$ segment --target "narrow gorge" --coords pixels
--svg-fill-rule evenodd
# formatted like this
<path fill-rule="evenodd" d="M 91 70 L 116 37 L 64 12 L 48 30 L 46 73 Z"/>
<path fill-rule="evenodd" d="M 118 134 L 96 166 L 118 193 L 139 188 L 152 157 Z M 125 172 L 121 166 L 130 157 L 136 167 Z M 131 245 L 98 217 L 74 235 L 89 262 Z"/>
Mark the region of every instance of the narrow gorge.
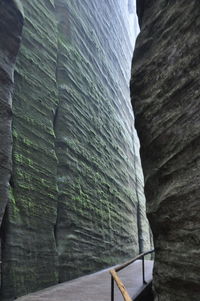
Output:
<path fill-rule="evenodd" d="M 0 264 L 0 301 L 7 301 L 42 301 L 94 301 L 87 298 L 74 285 L 75 299 L 70 297 L 70 284 L 82 279 L 92 279 L 93 275 L 106 275 L 102 286 L 101 295 L 96 296 L 95 287 L 86 286 L 86 291 L 93 290 L 97 301 L 114 299 L 114 281 L 107 270 L 125 262 L 155 247 L 155 262 L 148 257 L 145 262 L 137 259 L 138 270 L 131 276 L 141 285 L 139 298 L 135 299 L 134 291 L 129 297 L 132 287 L 121 286 L 125 294 L 124 300 L 161 301 L 200 301 L 200 268 L 199 165 L 200 124 L 199 53 L 200 5 L 199 0 L 0 0 Z M 51 295 L 51 287 L 57 291 L 64 284 L 69 284 L 69 294 L 60 299 Z M 43 292 L 40 299 L 31 292 Z M 152 267 L 148 279 L 148 263 Z"/>

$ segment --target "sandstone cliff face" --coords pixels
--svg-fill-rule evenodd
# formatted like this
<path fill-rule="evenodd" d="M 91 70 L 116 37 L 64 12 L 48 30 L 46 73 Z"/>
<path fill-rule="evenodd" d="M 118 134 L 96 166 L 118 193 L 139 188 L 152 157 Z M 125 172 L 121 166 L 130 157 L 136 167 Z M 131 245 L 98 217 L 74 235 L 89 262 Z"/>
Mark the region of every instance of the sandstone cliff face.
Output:
<path fill-rule="evenodd" d="M 23 23 L 23 18 L 22 13 L 14 1 L 1 1 L 0 4 L 0 254 L 4 243 L 6 227 L 6 216 L 5 212 L 9 210 L 7 207 L 9 198 L 9 184 L 11 175 L 12 141 L 12 132 L 11 128 L 12 116 L 12 98 L 14 78 L 14 66 L 20 43 L 20 40 Z"/>
<path fill-rule="evenodd" d="M 154 275 L 154 287 L 157 301 L 172 301 L 187 300 L 196 301 L 200 300 L 200 248 L 200 221 L 199 172 L 200 160 L 199 156 L 200 134 L 200 102 L 199 75 L 200 15 L 199 1 L 159 1 L 148 1 L 139 7 L 140 14 L 141 32 L 137 40 L 133 61 L 131 88 L 133 105 L 136 116 L 136 126 L 141 144 L 141 155 L 145 178 L 145 191 L 147 200 L 148 214 L 155 238 L 156 256 Z"/>
<path fill-rule="evenodd" d="M 1 197 L 0 202 L 0 223 L 1 225 L 5 210 L 6 206 L 8 202 L 8 189 L 11 172 L 11 144 L 12 138 L 11 138 L 12 102 L 12 97 L 14 77 L 14 66 L 20 42 L 20 37 L 23 24 L 23 18 L 21 13 L 12 0 L 8 3 L 7 1 L 1 1 L 0 6 L 0 75 L 0 142 L 1 140 L 0 147 L 0 193 Z"/>
<path fill-rule="evenodd" d="M 13 106 L 13 162 L 10 199 L 6 220 L 6 233 L 2 258 L 4 268 L 2 286 L 2 294 L 4 299 L 20 295 L 124 261 L 144 249 L 149 249 L 149 229 L 145 214 L 145 201 L 143 193 L 143 180 L 138 151 L 138 143 L 133 126 L 134 119 L 129 101 L 129 90 L 130 64 L 133 48 L 130 38 L 129 10 L 128 1 L 101 1 L 37 0 L 27 1 L 22 1 L 25 19 L 22 42 L 17 62 L 15 76 L 15 92 Z"/>

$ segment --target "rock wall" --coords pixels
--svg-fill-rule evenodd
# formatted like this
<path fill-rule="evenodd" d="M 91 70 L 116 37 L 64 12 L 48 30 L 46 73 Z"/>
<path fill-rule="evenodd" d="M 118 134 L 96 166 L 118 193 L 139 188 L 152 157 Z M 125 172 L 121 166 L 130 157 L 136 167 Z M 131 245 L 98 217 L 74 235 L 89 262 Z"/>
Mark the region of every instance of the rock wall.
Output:
<path fill-rule="evenodd" d="M 11 131 L 12 109 L 12 98 L 14 78 L 14 66 L 16 58 L 20 43 L 20 37 L 23 24 L 23 18 L 21 13 L 13 1 L 9 1 L 9 5 L 7 1 L 1 1 L 0 6 L 0 77 L 0 142 L 0 171 L 1 169 L 0 178 L 0 225 L 2 222 L 8 200 L 8 188 L 10 179 L 11 171 L 11 153 L 12 135 Z"/>
<path fill-rule="evenodd" d="M 1 1 L 0 4 L 0 254 L 2 253 L 2 249 L 4 244 L 6 227 L 6 212 L 9 199 L 9 184 L 11 176 L 12 142 L 12 131 L 11 127 L 12 117 L 12 99 L 14 79 L 14 68 L 17 52 L 18 52 L 21 38 L 21 34 L 23 23 L 23 19 L 22 12 L 15 1 Z"/>
<path fill-rule="evenodd" d="M 140 18 L 141 32 L 137 40 L 133 61 L 131 86 L 132 102 L 136 116 L 136 128 L 138 132 L 141 144 L 141 155 L 145 178 L 145 187 L 148 215 L 154 235 L 156 251 L 156 258 L 154 274 L 154 288 L 156 296 L 155 300 L 164 301 L 172 301 L 187 300 L 196 301 L 200 300 L 200 260 L 200 230 L 199 226 L 200 222 L 199 172 L 200 160 L 199 156 L 200 134 L 200 117 L 199 113 L 200 105 L 199 72 L 199 46 L 200 38 L 199 34 L 200 26 L 199 18 L 200 8 L 198 1 L 163 1 L 138 1 L 138 13 Z"/>
<path fill-rule="evenodd" d="M 149 228 L 145 214 L 145 200 L 143 192 L 143 177 L 140 164 L 138 141 L 133 126 L 134 120 L 129 98 L 129 89 L 130 65 L 133 48 L 131 33 L 131 17 L 129 13 L 133 8 L 130 1 L 119 0 L 115 1 L 57 0 L 22 0 L 25 15 L 22 42 L 15 72 L 15 90 L 13 106 L 13 160 L 9 207 L 6 217 L 6 231 L 2 257 L 3 265 L 2 296 L 5 300 L 112 265 L 123 261 L 150 247 L 149 238 Z"/>

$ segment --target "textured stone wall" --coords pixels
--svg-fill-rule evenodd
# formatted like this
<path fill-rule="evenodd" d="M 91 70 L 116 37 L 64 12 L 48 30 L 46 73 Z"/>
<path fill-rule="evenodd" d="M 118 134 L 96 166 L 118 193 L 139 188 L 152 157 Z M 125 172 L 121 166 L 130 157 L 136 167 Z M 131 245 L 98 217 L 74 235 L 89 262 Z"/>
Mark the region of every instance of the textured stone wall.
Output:
<path fill-rule="evenodd" d="M 18 52 L 21 38 L 21 34 L 23 23 L 23 19 L 22 12 L 17 4 L 19 3 L 12 1 L 1 1 L 0 4 L 0 257 L 2 252 L 2 248 L 4 247 L 6 226 L 6 211 L 8 211 L 7 207 L 9 199 L 9 184 L 11 176 L 12 146 L 12 131 L 11 127 L 12 117 L 12 102 L 14 78 L 14 68 L 17 52 Z M 1 277 L 1 267 L 0 269 L 0 279 Z"/>
<path fill-rule="evenodd" d="M 12 98 L 14 78 L 14 66 L 16 58 L 20 43 L 20 37 L 23 24 L 23 18 L 21 13 L 13 1 L 1 1 L 0 6 L 0 172 L 0 196 L 1 194 L 0 203 L 0 225 L 1 225 L 7 203 L 8 203 L 8 188 L 10 179 L 11 171 L 11 152 L 12 136 L 11 132 L 12 110 Z"/>
<path fill-rule="evenodd" d="M 145 178 L 145 187 L 148 215 L 154 235 L 156 251 L 156 258 L 154 274 L 154 288 L 156 296 L 155 300 L 164 301 L 172 301 L 187 300 L 196 301 L 200 300 L 200 260 L 200 227 L 199 169 L 200 163 L 199 155 L 200 135 L 200 117 L 199 112 L 200 108 L 199 69 L 200 58 L 199 53 L 200 38 L 199 34 L 200 26 L 200 10 L 199 1 L 163 1 L 138 1 L 138 13 L 140 18 L 141 32 L 137 40 L 133 61 L 131 88 L 133 105 L 136 116 L 136 126 L 141 144 L 141 155 Z"/>
<path fill-rule="evenodd" d="M 2 294 L 4 299 L 23 294 L 122 262 L 142 251 L 150 248 L 149 237 L 149 229 L 145 214 L 145 199 L 143 193 L 143 177 L 140 164 L 138 142 L 133 125 L 134 121 L 129 96 L 129 88 L 130 66 L 133 49 L 131 30 L 130 1 L 119 0 L 115 1 L 57 0 L 22 0 L 25 16 L 22 42 L 17 61 L 15 76 L 15 92 L 13 106 L 13 162 L 9 208 L 7 215 L 6 235 L 2 257 L 3 266 Z"/>

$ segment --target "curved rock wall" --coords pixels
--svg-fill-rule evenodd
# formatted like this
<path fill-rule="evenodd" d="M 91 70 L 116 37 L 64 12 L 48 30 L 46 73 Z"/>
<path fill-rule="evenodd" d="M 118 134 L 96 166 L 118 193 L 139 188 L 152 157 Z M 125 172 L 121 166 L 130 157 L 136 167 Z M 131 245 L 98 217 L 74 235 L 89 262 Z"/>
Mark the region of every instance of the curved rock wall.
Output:
<path fill-rule="evenodd" d="M 12 102 L 14 79 L 14 67 L 17 54 L 19 49 L 23 24 L 23 18 L 22 13 L 14 1 L 1 1 L 0 4 L 0 258 L 4 247 L 6 226 L 6 213 L 9 209 L 7 207 L 9 199 L 9 184 L 11 176 L 12 160 L 12 131 L 11 127 L 12 117 Z"/>
<path fill-rule="evenodd" d="M 53 129 L 53 123 L 54 113 L 58 102 L 56 81 L 57 41 L 57 28 L 54 5 L 49 1 L 22 1 L 25 16 L 21 48 L 18 56 L 15 74 L 15 91 L 13 103 L 13 159 L 11 197 L 7 219 L 6 238 L 3 255 L 2 293 L 4 298 L 15 296 L 58 282 L 57 263 L 57 254 L 54 230 L 57 214 L 57 187 L 56 183 L 57 159 L 55 152 L 55 135 Z"/>
<path fill-rule="evenodd" d="M 12 135 L 11 131 L 12 111 L 12 98 L 14 79 L 14 67 L 17 53 L 19 49 L 20 44 L 20 40 L 23 23 L 23 18 L 21 13 L 13 1 L 1 1 L 0 6 L 0 131 L 0 179 L 0 225 L 1 225 L 7 203 L 8 203 L 8 190 L 11 172 L 11 151 Z"/>
<path fill-rule="evenodd" d="M 144 249 L 149 249 L 149 229 L 145 214 L 145 201 L 143 193 L 143 178 L 139 160 L 138 143 L 133 126 L 134 121 L 129 98 L 129 89 L 130 65 L 133 48 L 131 37 L 131 10 L 130 2 L 120 0 L 114 1 L 35 0 L 29 1 L 23 0 L 25 20 L 22 43 L 16 66 L 13 127 L 13 164 L 9 210 L 7 216 L 6 240 L 4 244 L 2 293 L 5 299 L 17 296 L 109 266 L 126 260 Z"/>
<path fill-rule="evenodd" d="M 141 144 L 141 155 L 145 178 L 145 187 L 148 215 L 154 235 L 156 251 L 156 258 L 154 274 L 154 287 L 157 301 L 172 301 L 187 300 L 196 301 L 200 300 L 200 261 L 200 230 L 199 226 L 200 222 L 199 212 L 200 208 L 199 189 L 199 172 L 200 118 L 199 111 L 200 107 L 199 70 L 199 46 L 200 38 L 199 34 L 200 26 L 199 18 L 200 8 L 198 1 L 159 1 L 138 1 L 138 10 L 141 26 L 141 32 L 137 40 L 133 61 L 131 86 L 132 96 L 132 102 L 136 116 L 136 128 L 138 132 Z"/>

